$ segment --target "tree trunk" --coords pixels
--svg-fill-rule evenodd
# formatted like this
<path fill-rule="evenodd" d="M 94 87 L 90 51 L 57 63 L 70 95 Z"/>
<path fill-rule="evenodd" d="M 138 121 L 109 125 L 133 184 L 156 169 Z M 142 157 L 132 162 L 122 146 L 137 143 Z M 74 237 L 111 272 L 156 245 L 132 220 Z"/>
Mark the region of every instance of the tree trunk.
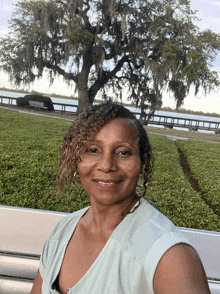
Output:
<path fill-rule="evenodd" d="M 76 114 L 79 115 L 83 110 L 87 108 L 91 105 L 89 99 L 89 94 L 88 90 L 83 87 L 79 86 L 78 89 L 78 105 Z"/>
<path fill-rule="evenodd" d="M 79 115 L 84 109 L 88 108 L 92 104 L 89 97 L 88 82 L 89 73 L 91 68 L 92 64 L 91 54 L 89 50 L 87 51 L 86 51 L 83 57 L 83 65 L 82 70 L 78 77 L 78 82 L 77 86 L 78 90 L 78 105 L 76 114 Z"/>

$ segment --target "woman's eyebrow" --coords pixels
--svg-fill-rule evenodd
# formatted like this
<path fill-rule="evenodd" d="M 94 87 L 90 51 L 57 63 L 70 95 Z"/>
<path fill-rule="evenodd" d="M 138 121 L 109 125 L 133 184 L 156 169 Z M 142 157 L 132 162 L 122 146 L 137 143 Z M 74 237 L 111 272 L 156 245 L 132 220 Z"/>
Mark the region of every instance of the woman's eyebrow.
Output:
<path fill-rule="evenodd" d="M 121 141 L 117 141 L 113 143 L 125 143 L 131 145 L 133 147 L 135 147 L 133 144 L 128 141 L 120 140 Z M 93 144 L 91 143 L 102 143 L 102 141 L 94 139 L 95 140 L 93 140 L 87 143 Z"/>
<path fill-rule="evenodd" d="M 134 146 L 134 145 L 128 141 L 116 141 L 116 143 L 125 143 L 131 145 L 133 148 Z"/>

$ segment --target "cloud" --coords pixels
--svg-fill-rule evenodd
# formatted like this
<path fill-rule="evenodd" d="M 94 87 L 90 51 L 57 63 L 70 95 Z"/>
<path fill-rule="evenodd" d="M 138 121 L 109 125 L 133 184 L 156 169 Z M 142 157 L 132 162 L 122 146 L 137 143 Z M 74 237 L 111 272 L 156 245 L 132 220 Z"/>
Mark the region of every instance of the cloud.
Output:
<path fill-rule="evenodd" d="M 195 23 L 203 30 L 208 29 L 210 29 L 217 33 L 220 33 L 220 25 L 219 27 L 220 19 L 220 2 L 215 0 L 209 0 L 211 1 L 203 0 L 191 0 L 191 6 L 192 10 L 198 10 L 197 14 L 196 14 L 201 20 L 201 21 Z"/>
<path fill-rule="evenodd" d="M 8 31 L 7 27 L 3 26 L 1 27 L 0 25 L 0 37 L 4 37 L 8 32 Z"/>
<path fill-rule="evenodd" d="M 8 5 L 4 3 L 2 9 L 3 11 L 7 13 L 11 13 L 13 9 L 12 10 L 12 5 Z"/>
<path fill-rule="evenodd" d="M 12 11 L 14 10 L 13 4 L 18 2 L 18 0 L 13 0 L 3 1 L 1 0 L 0 3 L 0 37 L 1 37 L 7 34 L 8 30 L 8 20 L 10 20 L 12 15 Z"/>

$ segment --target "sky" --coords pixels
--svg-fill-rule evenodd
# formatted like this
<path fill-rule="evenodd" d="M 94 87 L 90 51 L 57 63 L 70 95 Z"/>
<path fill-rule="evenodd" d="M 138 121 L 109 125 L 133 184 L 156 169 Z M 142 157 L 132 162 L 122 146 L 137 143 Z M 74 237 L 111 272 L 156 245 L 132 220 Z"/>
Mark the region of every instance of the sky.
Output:
<path fill-rule="evenodd" d="M 206 29 L 210 29 L 216 33 L 220 33 L 220 0 L 191 0 L 191 6 L 192 10 L 198 10 L 197 15 L 201 21 L 196 23 L 202 30 Z M 192 89 L 189 94 L 185 99 L 182 108 L 196 111 L 211 112 L 220 114 L 220 89 L 216 92 L 212 92 L 208 95 L 206 97 L 202 91 L 195 97 L 194 92 Z M 49 85 L 49 81 L 45 76 L 42 80 L 35 82 L 28 90 L 35 90 L 41 92 L 50 94 L 54 93 L 69 96 L 74 95 L 74 87 L 67 86 L 63 81 L 62 77 L 58 78 L 52 86 Z M 19 0 L 0 0 L 0 38 L 6 35 L 8 31 L 8 24 L 7 20 L 11 19 L 12 12 L 14 8 L 13 4 L 17 3 Z M 175 103 L 174 99 L 172 95 L 165 92 L 163 96 L 163 107 L 167 106 L 175 109 Z M 13 88 L 13 86 L 9 83 L 7 75 L 0 70 L 0 87 Z M 213 65 L 213 69 L 219 71 L 220 75 L 220 53 L 219 53 Z"/>

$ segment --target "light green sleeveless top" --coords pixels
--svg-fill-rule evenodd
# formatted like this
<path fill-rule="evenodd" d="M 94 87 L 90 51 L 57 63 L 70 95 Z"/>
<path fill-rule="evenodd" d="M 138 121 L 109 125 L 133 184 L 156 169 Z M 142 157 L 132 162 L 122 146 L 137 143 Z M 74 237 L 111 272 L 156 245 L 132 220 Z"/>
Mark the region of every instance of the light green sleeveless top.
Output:
<path fill-rule="evenodd" d="M 140 206 L 131 213 L 126 216 L 123 220 L 116 228 L 98 257 L 86 273 L 76 285 L 67 291 L 68 294 L 141 294 L 153 294 L 153 280 L 156 268 L 161 258 L 167 250 L 177 243 L 185 243 L 191 245 L 187 238 L 173 225 L 173 223 L 142 198 Z M 60 271 L 66 248 L 79 220 L 89 208 L 89 207 L 73 213 L 64 218 L 55 226 L 49 239 L 45 244 L 41 257 L 39 270 L 43 279 L 42 294 L 59 293 L 55 290 L 53 285 Z"/>

